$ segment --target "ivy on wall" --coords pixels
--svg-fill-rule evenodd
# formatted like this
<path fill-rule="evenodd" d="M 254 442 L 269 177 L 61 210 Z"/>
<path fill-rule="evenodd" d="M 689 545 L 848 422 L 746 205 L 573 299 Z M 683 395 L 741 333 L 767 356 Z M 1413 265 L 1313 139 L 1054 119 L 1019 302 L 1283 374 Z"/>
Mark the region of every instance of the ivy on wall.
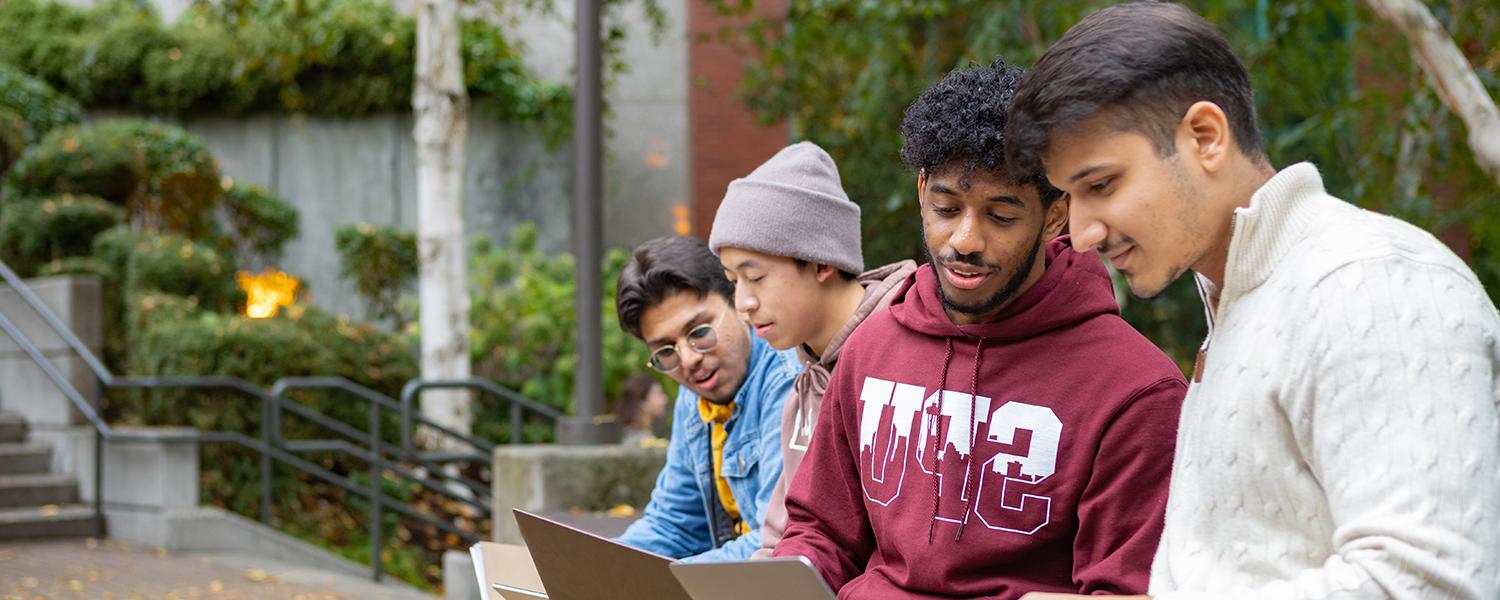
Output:
<path fill-rule="evenodd" d="M 5 0 L 0 7 L 0 62 L 15 66 L 89 108 L 109 108 L 156 115 L 211 114 L 232 116 L 263 112 L 289 112 L 348 118 L 386 111 L 410 110 L 416 24 L 385 0 L 268 0 L 253 2 L 197 3 L 174 23 L 165 25 L 145 0 L 107 0 L 85 10 L 50 0 Z M 497 109 L 501 119 L 541 125 L 543 132 L 565 131 L 570 115 L 570 90 L 563 84 L 539 80 L 528 70 L 517 47 L 494 25 L 481 21 L 464 22 L 462 37 L 466 82 L 473 98 Z"/>

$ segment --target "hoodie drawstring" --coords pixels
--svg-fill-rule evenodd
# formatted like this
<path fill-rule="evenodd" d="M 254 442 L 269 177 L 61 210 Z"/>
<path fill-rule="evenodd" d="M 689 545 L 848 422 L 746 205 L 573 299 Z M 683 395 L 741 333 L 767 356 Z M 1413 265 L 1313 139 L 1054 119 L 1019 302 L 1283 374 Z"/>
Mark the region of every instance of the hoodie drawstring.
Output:
<path fill-rule="evenodd" d="M 971 376 L 971 410 L 969 414 L 970 420 L 970 445 L 965 467 L 966 475 L 964 482 L 963 495 L 968 497 L 963 518 L 954 538 L 955 542 L 959 540 L 970 517 L 974 499 L 974 495 L 969 495 L 969 485 L 973 475 L 974 456 L 977 449 L 977 391 L 977 376 L 981 366 L 985 338 L 981 337 L 976 344 L 976 355 L 973 370 Z"/>
<path fill-rule="evenodd" d="M 940 380 L 937 390 L 937 401 L 932 416 L 933 427 L 939 431 L 934 437 L 932 455 L 934 466 L 931 477 L 933 488 L 932 514 L 929 524 L 928 543 L 931 544 L 933 531 L 938 517 L 940 495 L 939 476 L 941 461 L 938 454 L 943 437 L 943 431 L 941 417 L 942 397 L 949 365 L 953 351 L 953 341 L 952 337 L 947 337 L 945 355 L 942 365 Z"/>

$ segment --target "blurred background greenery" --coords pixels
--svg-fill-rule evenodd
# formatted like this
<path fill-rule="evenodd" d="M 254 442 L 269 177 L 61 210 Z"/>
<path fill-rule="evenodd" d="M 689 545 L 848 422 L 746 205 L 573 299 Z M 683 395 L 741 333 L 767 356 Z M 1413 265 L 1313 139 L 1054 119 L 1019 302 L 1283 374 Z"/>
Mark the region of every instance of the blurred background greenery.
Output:
<path fill-rule="evenodd" d="M 1500 187 L 1477 168 L 1467 145 L 1464 125 L 1443 105 L 1411 56 L 1406 39 L 1356 0 L 1217 0 L 1184 2 L 1220 28 L 1249 69 L 1269 156 L 1278 168 L 1305 160 L 1319 165 L 1331 193 L 1361 206 L 1401 217 L 1433 232 L 1474 267 L 1493 299 L 1500 299 Z M 789 0 L 786 20 L 749 20 L 749 25 L 717 33 L 753 46 L 757 57 L 742 83 L 742 97 L 765 121 L 788 121 L 795 139 L 810 139 L 828 149 L 838 163 L 848 194 L 863 206 L 866 261 L 872 265 L 920 255 L 914 178 L 899 165 L 900 123 L 905 107 L 951 69 L 989 63 L 995 56 L 1025 67 L 1081 17 L 1113 1 L 954 0 L 950 2 Z M 1204 332 L 1202 309 L 1191 281 L 1183 279 L 1152 303 L 1123 296 L 1125 317 L 1187 368 Z M 1500 91 L 1500 4 L 1462 0 L 1426 2 L 1475 69 L 1492 98 Z M 749 15 L 749 0 L 714 0 L 720 12 Z"/>

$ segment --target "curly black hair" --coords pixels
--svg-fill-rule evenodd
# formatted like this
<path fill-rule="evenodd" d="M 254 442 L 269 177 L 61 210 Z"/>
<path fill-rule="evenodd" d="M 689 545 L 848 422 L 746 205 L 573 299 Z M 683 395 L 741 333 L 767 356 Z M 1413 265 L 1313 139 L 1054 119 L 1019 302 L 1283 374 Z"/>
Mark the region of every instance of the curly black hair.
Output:
<path fill-rule="evenodd" d="M 904 141 L 899 154 L 906 167 L 913 172 L 940 173 L 953 168 L 961 168 L 965 175 L 979 170 L 1009 176 L 1004 166 L 1008 109 L 1024 74 L 1022 69 L 1008 64 L 1001 58 L 996 58 L 989 66 L 952 70 L 939 83 L 928 89 L 905 111 L 901 131 Z M 1040 177 L 1028 177 L 1016 183 L 1036 186 L 1044 205 L 1049 205 L 1062 194 Z"/>

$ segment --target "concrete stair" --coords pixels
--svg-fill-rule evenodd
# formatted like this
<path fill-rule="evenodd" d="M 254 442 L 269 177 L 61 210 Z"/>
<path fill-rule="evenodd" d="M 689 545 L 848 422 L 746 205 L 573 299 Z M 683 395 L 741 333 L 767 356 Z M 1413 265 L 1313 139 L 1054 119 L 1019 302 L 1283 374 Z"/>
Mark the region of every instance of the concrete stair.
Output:
<path fill-rule="evenodd" d="M 27 426 L 24 420 L 13 414 L 0 413 L 0 540 L 51 537 L 76 537 L 94 535 L 96 520 L 92 507 L 78 504 L 78 482 L 73 476 L 50 474 L 51 450 L 47 445 L 27 442 Z"/>

